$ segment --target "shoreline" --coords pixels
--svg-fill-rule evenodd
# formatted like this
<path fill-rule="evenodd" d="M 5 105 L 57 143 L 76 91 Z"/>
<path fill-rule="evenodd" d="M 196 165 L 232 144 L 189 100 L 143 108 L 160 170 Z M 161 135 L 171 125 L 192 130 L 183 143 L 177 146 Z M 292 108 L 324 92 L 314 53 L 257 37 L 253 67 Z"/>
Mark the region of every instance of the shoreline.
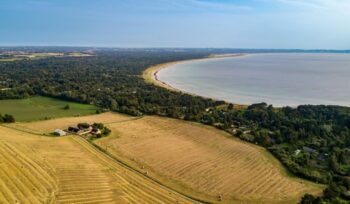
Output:
<path fill-rule="evenodd" d="M 205 98 L 217 100 L 224 101 L 227 103 L 231 103 L 233 102 L 228 102 L 224 100 L 218 99 L 213 98 L 200 95 L 193 93 L 187 92 L 174 87 L 159 79 L 157 75 L 159 71 L 181 63 L 189 63 L 199 61 L 215 59 L 226 58 L 231 58 L 247 56 L 249 54 L 240 53 L 236 53 L 238 54 L 213 54 L 208 56 L 204 58 L 194 59 L 182 60 L 164 63 L 159 64 L 148 67 L 147 69 L 143 71 L 142 76 L 145 81 L 150 84 L 160 87 L 168 89 L 168 90 L 177 92 L 184 93 L 194 96 L 197 96 Z M 236 105 L 243 106 L 248 106 L 246 105 L 233 103 Z"/>
<path fill-rule="evenodd" d="M 255 53 L 251 54 L 243 53 L 237 53 L 233 54 L 212 54 L 202 58 L 194 59 L 181 60 L 163 63 L 150 66 L 142 72 L 142 76 L 146 83 L 159 87 L 164 88 L 170 91 L 186 94 L 197 97 L 219 101 L 223 101 L 227 104 L 231 103 L 240 108 L 245 108 L 252 104 L 247 102 L 239 102 L 222 99 L 216 97 L 212 97 L 198 94 L 193 92 L 190 92 L 176 88 L 165 82 L 159 79 L 158 74 L 162 69 L 170 68 L 178 64 L 190 63 L 195 62 L 208 60 L 212 60 L 226 58 L 230 58 L 243 57 L 255 55 Z M 275 104 L 261 100 L 261 102 L 266 102 L 267 104 L 271 104 L 276 108 L 280 108 L 288 106 L 294 108 L 295 108 L 301 105 L 333 105 L 346 107 L 350 107 L 349 105 L 344 104 L 340 104 L 335 101 L 326 101 L 320 102 L 314 101 L 308 102 L 298 101 L 296 98 L 293 104 L 283 103 Z M 290 100 L 287 98 L 285 101 L 288 99 L 288 103 Z M 255 103 L 260 103 L 259 101 Z"/>

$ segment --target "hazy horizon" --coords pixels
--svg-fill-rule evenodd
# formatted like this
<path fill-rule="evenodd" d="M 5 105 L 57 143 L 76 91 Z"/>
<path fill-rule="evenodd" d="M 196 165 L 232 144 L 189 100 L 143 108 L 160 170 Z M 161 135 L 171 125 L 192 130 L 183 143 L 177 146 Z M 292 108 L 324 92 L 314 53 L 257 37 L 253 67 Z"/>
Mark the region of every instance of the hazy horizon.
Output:
<path fill-rule="evenodd" d="M 230 48 L 253 49 L 315 49 L 348 50 L 350 45 L 350 26 L 345 26 L 350 16 L 350 1 L 342 0 L 311 0 L 306 2 L 301 0 L 181 0 L 174 1 L 168 0 L 137 0 L 115 1 L 111 0 L 89 1 L 78 0 L 74 1 L 64 0 L 60 1 L 54 0 L 49 1 L 39 0 L 5 0 L 0 2 L 0 22 L 2 26 L 0 30 L 0 46 L 60 46 L 134 48 Z"/>
<path fill-rule="evenodd" d="M 26 45 L 22 44 L 14 45 L 4 45 L 0 44 L 0 48 L 19 48 L 23 47 L 32 48 L 83 48 L 109 49 L 161 49 L 159 50 L 166 49 L 182 50 L 180 49 L 189 50 L 193 49 L 198 50 L 214 50 L 241 51 L 239 50 L 246 51 L 267 51 L 265 52 L 272 51 L 276 51 L 278 54 L 278 51 L 296 51 L 296 52 L 300 51 L 311 52 L 315 51 L 315 52 L 319 51 L 323 52 L 323 51 L 327 53 L 327 51 L 333 52 L 343 52 L 347 53 L 350 52 L 350 49 L 325 49 L 321 48 L 317 49 L 313 49 L 291 48 L 251 48 L 219 47 L 141 47 L 143 46 L 137 47 L 130 47 L 124 46 L 126 47 L 110 46 L 104 46 L 82 45 L 29 45 L 31 44 Z"/>

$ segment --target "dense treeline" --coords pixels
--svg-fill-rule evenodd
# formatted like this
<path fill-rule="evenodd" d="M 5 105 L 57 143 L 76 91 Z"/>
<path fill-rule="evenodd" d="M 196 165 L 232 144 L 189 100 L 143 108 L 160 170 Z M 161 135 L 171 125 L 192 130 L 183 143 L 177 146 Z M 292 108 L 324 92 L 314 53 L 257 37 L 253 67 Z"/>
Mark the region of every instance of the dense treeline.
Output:
<path fill-rule="evenodd" d="M 112 51 L 112 50 L 95 51 L 95 56 L 91 57 L 72 58 L 66 57 L 35 60 L 26 60 L 0 63 L 0 99 L 17 98 L 24 98 L 36 95 L 49 96 L 72 101 L 94 104 L 104 109 L 126 113 L 132 115 L 153 114 L 195 121 L 214 126 L 224 130 L 244 140 L 263 146 L 272 152 L 290 171 L 299 176 L 321 183 L 329 184 L 322 198 L 316 198 L 310 195 L 304 196 L 303 203 L 348 203 L 350 194 L 350 108 L 335 106 L 317 106 L 305 105 L 294 108 L 274 108 L 264 103 L 252 105 L 244 109 L 235 107 L 235 105 L 180 93 L 173 92 L 154 86 L 145 83 L 141 76 L 143 71 L 151 65 L 171 61 L 203 57 L 209 55 L 209 51 L 183 50 L 124 50 Z"/>
<path fill-rule="evenodd" d="M 141 77 L 140 74 L 144 69 L 151 65 L 168 61 L 202 57 L 208 53 L 168 52 L 104 52 L 95 57 L 77 58 L 51 58 L 33 61 L 26 60 L 0 64 L 1 73 L 0 76 L 0 86 L 7 89 L 0 92 L 0 99 L 17 98 L 24 98 L 33 95 L 41 95 L 79 102 L 95 104 L 103 108 L 109 109 L 133 115 L 139 115 L 143 113 L 164 115 L 176 117 L 179 111 L 185 114 L 188 118 L 202 111 L 207 107 L 215 105 L 213 100 L 204 99 L 179 93 L 173 93 L 163 89 L 146 84 Z"/>

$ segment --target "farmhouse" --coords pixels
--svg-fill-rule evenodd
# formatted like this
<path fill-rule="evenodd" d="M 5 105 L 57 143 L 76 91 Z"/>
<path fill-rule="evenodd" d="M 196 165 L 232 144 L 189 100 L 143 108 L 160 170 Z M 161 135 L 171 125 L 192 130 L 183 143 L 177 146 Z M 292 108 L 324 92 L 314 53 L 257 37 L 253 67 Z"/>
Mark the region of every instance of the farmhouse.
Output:
<path fill-rule="evenodd" d="M 73 133 L 71 134 L 83 135 L 91 133 L 92 129 L 92 127 L 90 125 L 87 127 L 80 125 L 76 126 L 78 127 L 68 127 L 68 132 Z"/>
<path fill-rule="evenodd" d="M 68 127 L 68 132 L 75 134 L 77 134 L 78 133 L 80 129 L 76 127 Z"/>

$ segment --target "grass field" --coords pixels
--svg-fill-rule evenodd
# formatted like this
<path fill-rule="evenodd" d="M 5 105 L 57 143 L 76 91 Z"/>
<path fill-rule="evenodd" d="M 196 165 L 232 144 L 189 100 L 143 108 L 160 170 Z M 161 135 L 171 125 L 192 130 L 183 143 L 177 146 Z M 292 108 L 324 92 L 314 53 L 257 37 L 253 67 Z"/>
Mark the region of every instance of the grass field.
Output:
<path fill-rule="evenodd" d="M 25 122 L 29 121 L 63 117 L 76 116 L 94 114 L 96 113 L 97 107 L 90 105 L 76 103 L 64 101 L 46 97 L 31 97 L 33 98 L 10 100 L 0 100 L 0 114 L 10 114 L 14 116 L 17 121 Z M 64 106 L 69 105 L 70 109 L 65 111 Z"/>
<path fill-rule="evenodd" d="M 74 136 L 69 136 L 57 138 L 39 136 L 31 132 L 16 130 L 11 127 L 0 126 L 0 203 L 82 203 L 86 204 L 93 203 L 97 203 L 101 204 L 108 203 L 193 203 L 193 201 L 155 182 L 114 160 L 107 155 L 99 151 L 93 146 L 80 137 Z"/>
<path fill-rule="evenodd" d="M 169 187 L 192 197 L 212 202 L 218 202 L 218 196 L 222 195 L 222 203 L 296 203 L 305 192 L 317 194 L 321 191 L 321 186 L 296 178 L 290 177 L 278 161 L 264 149 L 235 139 L 221 131 L 205 126 L 189 122 L 157 117 L 149 117 L 135 118 L 119 114 L 109 113 L 80 117 L 66 118 L 28 123 L 11 124 L 11 127 L 40 134 L 49 132 L 56 128 L 62 128 L 78 122 L 104 122 L 113 132 L 112 136 L 95 141 L 96 144 L 133 168 L 159 181 Z"/>

